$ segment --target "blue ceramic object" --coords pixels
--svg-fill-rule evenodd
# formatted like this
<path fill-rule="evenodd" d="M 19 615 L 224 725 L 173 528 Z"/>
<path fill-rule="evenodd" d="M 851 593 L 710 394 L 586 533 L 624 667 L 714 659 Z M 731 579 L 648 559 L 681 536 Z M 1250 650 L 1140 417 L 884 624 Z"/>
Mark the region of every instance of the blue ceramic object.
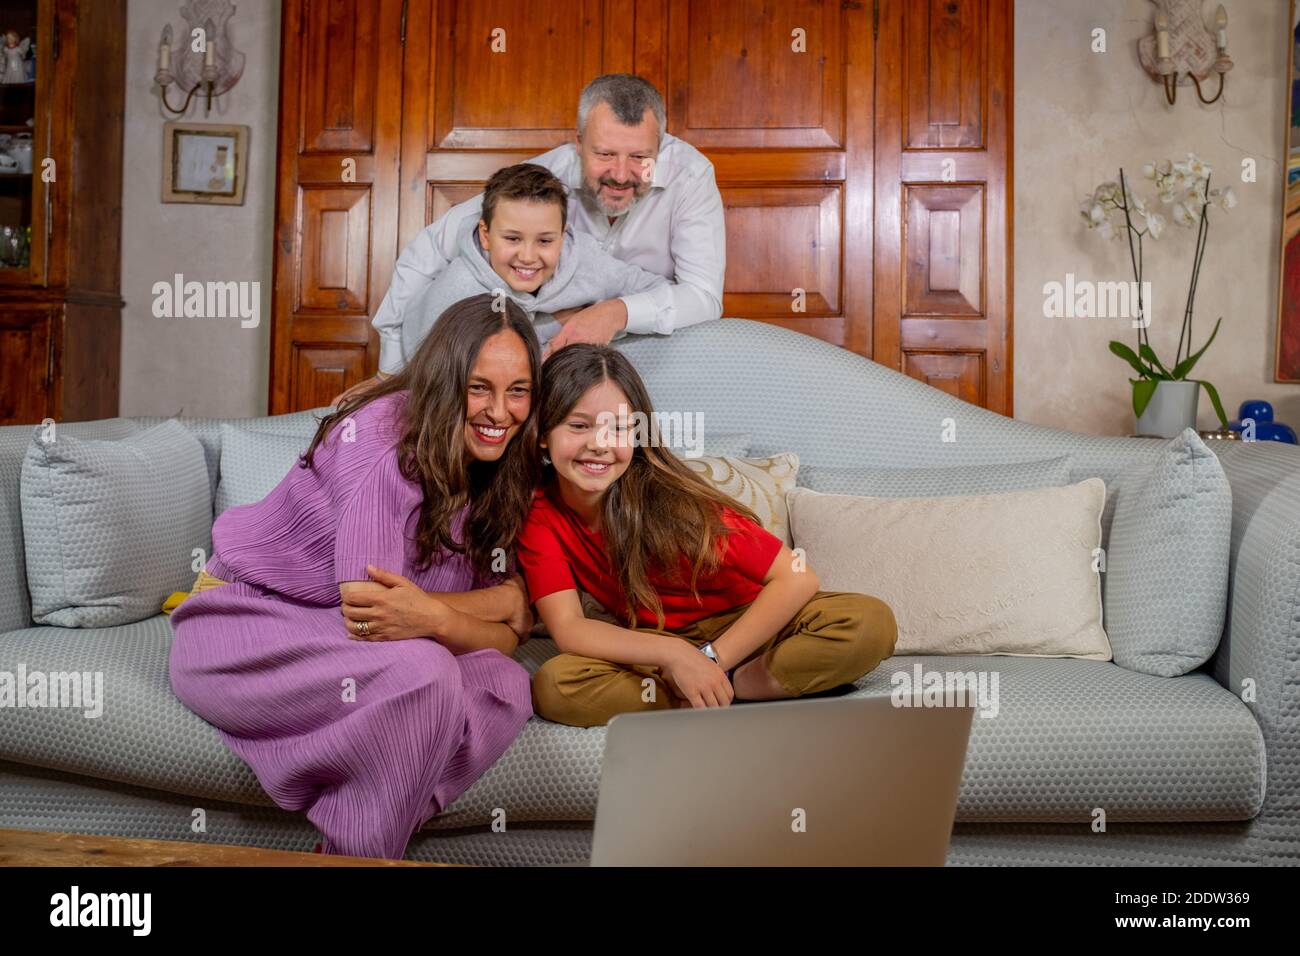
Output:
<path fill-rule="evenodd" d="M 1229 422 L 1229 429 L 1235 432 L 1243 431 L 1241 422 L 1246 419 L 1253 419 L 1255 424 L 1255 440 L 1260 441 L 1276 441 L 1298 445 L 1296 432 L 1290 426 L 1273 421 L 1273 408 L 1270 402 L 1259 400 L 1247 400 L 1242 403 L 1239 409 L 1239 419 Z"/>

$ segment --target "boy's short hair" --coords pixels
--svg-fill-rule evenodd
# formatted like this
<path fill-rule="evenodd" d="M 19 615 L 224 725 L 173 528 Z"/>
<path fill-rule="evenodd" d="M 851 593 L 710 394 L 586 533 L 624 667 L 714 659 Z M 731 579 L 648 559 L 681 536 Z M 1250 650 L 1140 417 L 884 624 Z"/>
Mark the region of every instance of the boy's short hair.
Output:
<path fill-rule="evenodd" d="M 500 169 L 490 177 L 484 189 L 481 216 L 489 228 L 498 203 L 502 200 L 526 200 L 545 203 L 557 203 L 561 212 L 562 231 L 567 224 L 567 203 L 568 191 L 562 182 L 549 170 L 542 166 L 531 163 L 521 163 Z"/>

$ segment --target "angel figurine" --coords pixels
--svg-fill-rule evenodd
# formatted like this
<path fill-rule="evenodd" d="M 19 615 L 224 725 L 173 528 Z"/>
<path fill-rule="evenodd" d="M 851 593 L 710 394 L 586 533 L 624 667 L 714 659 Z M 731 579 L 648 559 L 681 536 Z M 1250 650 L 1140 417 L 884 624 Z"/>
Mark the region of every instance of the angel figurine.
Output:
<path fill-rule="evenodd" d="M 30 37 L 20 38 L 18 32 L 12 28 L 4 32 L 3 59 L 3 67 L 0 73 L 0 83 L 7 84 L 16 84 L 29 82 L 26 72 L 25 62 L 31 42 Z"/>

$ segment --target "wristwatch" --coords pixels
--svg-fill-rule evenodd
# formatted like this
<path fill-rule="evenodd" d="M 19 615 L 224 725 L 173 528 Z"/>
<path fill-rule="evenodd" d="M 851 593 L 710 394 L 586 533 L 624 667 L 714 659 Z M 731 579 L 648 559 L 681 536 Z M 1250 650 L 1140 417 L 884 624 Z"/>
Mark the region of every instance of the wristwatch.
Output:
<path fill-rule="evenodd" d="M 708 642 L 700 647 L 700 650 L 716 664 L 720 666 L 720 662 L 711 642 Z"/>

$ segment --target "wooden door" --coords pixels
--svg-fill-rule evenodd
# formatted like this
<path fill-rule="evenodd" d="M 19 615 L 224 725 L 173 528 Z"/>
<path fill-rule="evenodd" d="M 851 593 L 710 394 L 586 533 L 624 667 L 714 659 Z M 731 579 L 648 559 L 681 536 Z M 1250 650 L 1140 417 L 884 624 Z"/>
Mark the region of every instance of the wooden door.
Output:
<path fill-rule="evenodd" d="M 282 24 L 280 134 L 278 143 L 270 407 L 272 414 L 325 405 L 340 391 L 372 373 L 377 363 L 377 337 L 369 322 L 386 292 L 396 254 L 404 24 L 402 0 L 287 0 Z"/>
<path fill-rule="evenodd" d="M 880 60 L 876 75 L 875 331 L 872 358 L 972 403 L 1012 415 L 1011 266 L 1011 150 L 1012 0 L 878 0 Z"/>
<path fill-rule="evenodd" d="M 275 412 L 321 404 L 377 367 L 378 346 L 368 321 L 382 300 L 397 252 L 452 205 L 476 194 L 493 171 L 571 141 L 579 92 L 590 79 L 607 72 L 637 72 L 665 96 L 669 131 L 696 146 L 713 162 L 728 221 L 724 315 L 779 324 L 833 342 L 987 407 L 1010 414 L 1010 136 L 1011 0 L 592 0 L 523 5 L 503 0 L 290 0 L 285 14 L 271 403 Z M 355 159 L 355 182 L 340 182 L 340 161 Z"/>
<path fill-rule="evenodd" d="M 654 84 L 665 97 L 669 132 L 699 148 L 714 164 L 727 219 L 727 268 L 723 314 L 773 322 L 869 354 L 871 340 L 872 56 L 870 5 L 817 0 L 621 0 L 521 6 L 504 0 L 434 1 L 409 6 L 401 232 L 403 245 L 452 205 L 474 195 L 494 171 L 571 140 L 580 90 L 602 72 L 635 72 Z M 504 50 L 491 42 L 496 28 L 504 29 Z"/>

